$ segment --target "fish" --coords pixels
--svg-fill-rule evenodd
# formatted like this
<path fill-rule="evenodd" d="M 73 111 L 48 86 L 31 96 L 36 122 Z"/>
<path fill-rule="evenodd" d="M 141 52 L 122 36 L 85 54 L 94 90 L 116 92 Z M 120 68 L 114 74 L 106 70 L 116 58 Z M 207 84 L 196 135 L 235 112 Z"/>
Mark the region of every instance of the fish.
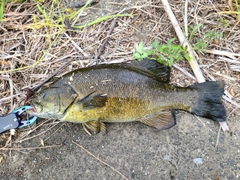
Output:
<path fill-rule="evenodd" d="M 30 112 L 41 118 L 51 118 L 74 123 L 81 123 L 93 132 L 98 133 L 106 130 L 105 123 L 114 123 L 138 121 L 155 128 L 159 130 L 164 130 L 173 127 L 176 123 L 175 110 L 182 110 L 198 116 L 210 119 L 219 122 L 226 122 L 226 111 L 221 99 L 224 89 L 224 81 L 208 81 L 203 83 L 199 83 L 186 87 L 181 87 L 170 84 L 170 68 L 153 60 L 145 59 L 139 62 L 129 63 L 103 64 L 78 69 L 67 73 L 42 90 L 33 97 L 30 102 L 36 112 Z"/>

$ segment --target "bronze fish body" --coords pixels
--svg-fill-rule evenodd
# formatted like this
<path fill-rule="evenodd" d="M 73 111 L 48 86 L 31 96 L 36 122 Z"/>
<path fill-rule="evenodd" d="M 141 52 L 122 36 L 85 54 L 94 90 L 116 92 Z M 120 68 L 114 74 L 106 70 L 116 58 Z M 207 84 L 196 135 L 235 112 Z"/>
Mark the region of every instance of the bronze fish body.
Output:
<path fill-rule="evenodd" d="M 92 130 L 98 132 L 105 129 L 104 122 L 124 122 L 139 121 L 151 126 L 155 127 L 160 130 L 169 128 L 175 125 L 175 118 L 172 110 L 177 109 L 187 111 L 193 114 L 220 122 L 226 121 L 226 111 L 221 101 L 224 85 L 224 81 L 214 82 L 207 82 L 187 87 L 179 87 L 168 84 L 170 72 L 169 68 L 155 61 L 147 60 L 130 64 L 125 63 L 119 64 L 110 64 L 100 65 L 79 69 L 68 73 L 51 84 L 48 88 L 44 89 L 32 99 L 31 104 L 35 107 L 37 116 L 43 118 L 55 118 L 61 121 L 65 121 L 77 123 L 82 123 Z"/>

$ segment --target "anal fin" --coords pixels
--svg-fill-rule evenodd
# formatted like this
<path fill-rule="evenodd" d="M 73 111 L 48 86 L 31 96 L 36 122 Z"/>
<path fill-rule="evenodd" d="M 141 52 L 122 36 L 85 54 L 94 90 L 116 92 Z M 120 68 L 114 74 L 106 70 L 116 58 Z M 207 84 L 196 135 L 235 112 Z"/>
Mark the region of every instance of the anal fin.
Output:
<path fill-rule="evenodd" d="M 103 132 L 103 133 L 106 132 L 106 128 L 104 123 L 97 121 L 90 121 L 83 124 L 89 129 L 96 133 Z"/>
<path fill-rule="evenodd" d="M 159 130 L 163 130 L 168 129 L 172 127 L 176 124 L 175 119 L 175 117 L 172 111 L 168 110 L 170 111 L 161 111 L 150 116 L 144 117 L 139 121 L 150 126 L 157 128 Z"/>

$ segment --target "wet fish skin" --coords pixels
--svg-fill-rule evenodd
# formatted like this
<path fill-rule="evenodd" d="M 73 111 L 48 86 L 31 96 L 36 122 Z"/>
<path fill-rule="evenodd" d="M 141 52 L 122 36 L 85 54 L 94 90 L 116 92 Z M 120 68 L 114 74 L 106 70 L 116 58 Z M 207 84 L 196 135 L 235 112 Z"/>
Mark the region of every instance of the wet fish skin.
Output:
<path fill-rule="evenodd" d="M 38 117 L 47 118 L 55 118 L 63 121 L 67 121 L 77 123 L 84 123 L 90 129 L 96 132 L 106 129 L 103 122 L 123 122 L 140 121 L 150 126 L 153 126 L 159 129 L 167 129 L 175 125 L 175 119 L 172 110 L 177 109 L 183 110 L 202 117 L 206 117 L 219 122 L 226 121 L 226 111 L 221 101 L 221 97 L 223 92 L 224 82 L 208 82 L 186 87 L 178 87 L 168 84 L 169 80 L 169 73 L 170 69 L 155 62 L 146 60 L 140 63 L 126 64 L 109 64 L 79 69 L 68 73 L 47 88 L 41 91 L 39 95 L 35 96 L 32 100 L 32 104 L 36 109 Z M 160 73 L 156 70 L 161 69 Z"/>

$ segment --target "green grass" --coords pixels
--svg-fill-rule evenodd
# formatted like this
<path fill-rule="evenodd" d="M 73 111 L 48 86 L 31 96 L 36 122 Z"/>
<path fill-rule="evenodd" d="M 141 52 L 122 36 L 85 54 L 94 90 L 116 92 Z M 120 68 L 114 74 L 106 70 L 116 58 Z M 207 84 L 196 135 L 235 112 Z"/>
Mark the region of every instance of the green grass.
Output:
<path fill-rule="evenodd" d="M 239 6 L 240 0 L 234 0 L 234 3 L 233 0 L 229 0 L 228 2 L 229 6 L 229 11 L 223 11 L 218 13 L 221 14 L 231 14 L 236 15 L 237 19 L 237 21 L 240 21 L 240 4 Z"/>
<path fill-rule="evenodd" d="M 16 2 L 21 3 L 25 1 L 26 0 L 19 0 L 15 1 L 17 0 L 13 1 L 15 0 L 11 0 L 3 1 L 5 0 L 0 0 L 0 22 L 2 22 L 4 15 L 4 5 L 7 3 L 11 3 L 16 1 Z"/>
<path fill-rule="evenodd" d="M 33 23 L 26 25 L 25 24 L 25 28 L 30 29 L 40 29 L 44 27 L 54 28 L 53 27 L 63 30 L 67 29 L 64 23 L 64 20 L 67 19 L 71 22 L 73 22 L 77 20 L 78 17 L 79 19 L 79 14 L 86 10 L 88 5 L 93 0 L 90 0 L 81 8 L 77 11 L 75 11 L 71 9 L 63 7 L 62 6 L 58 0 L 53 0 L 50 8 L 47 8 L 42 5 L 38 2 L 37 6 L 39 11 L 40 11 L 44 18 L 38 18 L 35 14 L 33 18 L 34 22 Z M 87 26 L 91 26 L 95 24 L 100 23 L 109 19 L 111 19 L 115 17 L 130 16 L 132 16 L 128 14 L 118 14 L 114 15 L 107 15 L 96 19 L 86 24 L 78 25 L 74 25 L 71 27 L 77 29 L 81 29 Z"/>
<path fill-rule="evenodd" d="M 191 28 L 190 26 L 189 31 L 189 38 L 188 40 L 190 44 L 192 44 L 194 50 L 198 52 L 198 53 L 205 52 L 207 48 L 212 42 L 215 39 L 219 39 L 223 37 L 223 35 L 221 33 L 213 31 L 209 31 L 207 32 L 201 37 L 199 37 L 198 33 L 197 35 L 197 31 L 204 25 L 202 24 L 198 24 Z"/>
<path fill-rule="evenodd" d="M 1 22 L 3 18 L 4 8 L 4 0 L 0 0 L 0 22 Z"/>

